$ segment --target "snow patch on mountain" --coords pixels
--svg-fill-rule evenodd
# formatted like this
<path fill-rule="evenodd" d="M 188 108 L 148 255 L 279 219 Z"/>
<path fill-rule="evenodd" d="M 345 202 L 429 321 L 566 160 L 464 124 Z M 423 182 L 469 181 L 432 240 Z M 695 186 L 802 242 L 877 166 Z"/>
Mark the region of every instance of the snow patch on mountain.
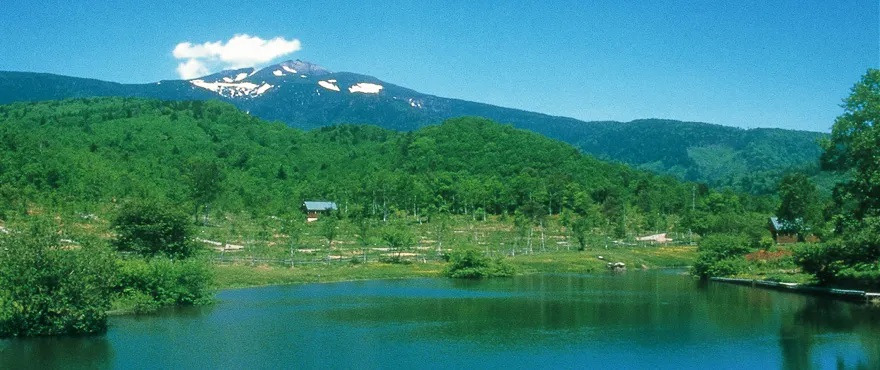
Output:
<path fill-rule="evenodd" d="M 274 70 L 273 72 L 273 76 L 274 75 L 279 77 L 284 75 L 282 71 L 280 70 Z"/>
<path fill-rule="evenodd" d="M 264 93 L 269 89 L 273 87 L 274 86 L 267 83 L 263 83 L 260 87 L 258 87 L 254 93 L 257 95 L 260 95 Z"/>
<path fill-rule="evenodd" d="M 378 84 L 368 83 L 361 82 L 361 83 L 356 84 L 349 87 L 349 93 L 355 93 L 376 94 L 380 92 L 383 88 L 383 86 Z"/>
<path fill-rule="evenodd" d="M 255 97 L 261 95 L 274 86 L 264 82 L 260 85 L 249 82 L 208 82 L 198 79 L 188 81 L 193 85 L 216 93 L 222 96 L 231 98 L 244 97 Z"/>
<path fill-rule="evenodd" d="M 318 85 L 326 89 L 336 91 L 340 91 L 340 88 L 335 84 L 336 80 L 320 80 L 322 81 L 318 81 Z"/>
<path fill-rule="evenodd" d="M 296 72 L 298 71 L 294 69 L 282 64 L 281 66 L 284 70 L 294 74 L 298 73 Z"/>
<path fill-rule="evenodd" d="M 240 81 L 248 77 L 249 76 L 248 73 L 240 73 L 235 77 L 235 81 Z"/>

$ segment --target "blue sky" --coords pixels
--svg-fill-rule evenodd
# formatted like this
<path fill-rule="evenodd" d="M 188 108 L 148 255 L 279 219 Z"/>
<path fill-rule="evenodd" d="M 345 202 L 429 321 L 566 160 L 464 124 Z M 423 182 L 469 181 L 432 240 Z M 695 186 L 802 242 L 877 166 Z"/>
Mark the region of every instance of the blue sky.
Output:
<path fill-rule="evenodd" d="M 176 78 L 179 61 L 171 52 L 180 43 L 225 42 L 237 34 L 300 41 L 300 50 L 273 60 L 304 59 L 337 71 L 359 72 L 426 93 L 588 120 L 627 120 L 655 117 L 708 122 L 741 127 L 774 127 L 827 131 L 841 110 L 839 104 L 866 69 L 880 65 L 878 33 L 880 13 L 877 1 L 640 1 L 622 5 L 620 1 L 304 1 L 289 2 L 217 1 L 200 6 L 184 1 L 155 1 L 142 2 L 76 1 L 4 1 L 0 6 L 0 70 L 46 72 L 122 82 L 146 82 Z"/>

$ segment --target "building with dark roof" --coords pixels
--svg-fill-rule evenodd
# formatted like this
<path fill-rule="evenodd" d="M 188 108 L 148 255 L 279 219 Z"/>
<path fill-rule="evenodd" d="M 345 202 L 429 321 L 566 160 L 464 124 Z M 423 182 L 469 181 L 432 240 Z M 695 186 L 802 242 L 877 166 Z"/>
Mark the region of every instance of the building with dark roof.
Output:
<path fill-rule="evenodd" d="M 307 222 L 312 222 L 318 220 L 321 214 L 337 210 L 338 208 L 336 202 L 326 201 L 304 201 L 302 208 L 306 212 L 307 216 Z"/>

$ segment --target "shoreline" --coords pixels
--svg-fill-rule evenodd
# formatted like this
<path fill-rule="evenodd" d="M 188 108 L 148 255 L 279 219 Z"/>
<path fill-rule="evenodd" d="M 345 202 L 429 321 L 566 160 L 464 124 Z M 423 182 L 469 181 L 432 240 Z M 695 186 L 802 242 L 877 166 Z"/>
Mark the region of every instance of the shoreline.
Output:
<path fill-rule="evenodd" d="M 267 264 L 215 263 L 211 266 L 214 275 L 211 285 L 212 291 L 230 290 L 271 286 L 317 283 L 326 283 L 413 278 L 443 278 L 442 272 L 448 263 L 438 261 L 395 264 L 375 262 L 353 264 L 349 263 L 340 263 L 305 265 L 293 267 Z M 609 271 L 606 265 L 609 261 L 622 261 L 633 270 L 649 270 L 673 268 L 681 268 L 692 263 L 696 256 L 696 248 L 688 246 L 675 246 L 671 247 L 647 248 L 598 249 L 583 251 L 557 251 L 507 257 L 507 261 L 517 269 L 516 275 L 528 275 L 544 273 L 593 273 Z M 150 312 L 136 312 L 135 307 L 120 305 L 106 313 L 115 316 L 135 314 L 150 314 Z"/>
<path fill-rule="evenodd" d="M 214 264 L 213 269 L 215 274 L 213 288 L 218 290 L 223 289 L 306 283 L 352 281 L 398 278 L 429 277 L 440 277 L 447 263 L 438 261 L 397 264 L 375 262 L 355 264 L 342 263 L 336 264 L 298 266 L 294 267 L 265 264 Z M 692 247 L 660 248 L 648 248 L 547 252 L 507 257 L 506 261 L 515 267 L 518 275 L 541 273 L 590 273 L 607 270 L 608 261 L 624 262 L 633 269 L 679 268 L 690 265 L 696 257 L 696 250 Z"/>
<path fill-rule="evenodd" d="M 765 280 L 737 278 L 712 277 L 708 280 L 715 282 L 769 289 L 806 295 L 821 296 L 829 297 L 835 299 L 859 303 L 874 304 L 880 303 L 880 293 L 876 292 L 870 292 L 862 290 L 821 287 L 796 283 L 790 283 Z"/>

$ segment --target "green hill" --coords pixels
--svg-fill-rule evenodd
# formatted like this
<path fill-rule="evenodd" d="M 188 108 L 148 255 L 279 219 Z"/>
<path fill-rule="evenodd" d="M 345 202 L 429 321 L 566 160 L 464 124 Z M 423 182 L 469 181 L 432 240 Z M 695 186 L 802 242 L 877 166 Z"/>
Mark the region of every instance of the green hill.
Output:
<path fill-rule="evenodd" d="M 366 125 L 343 125 L 304 131 L 254 118 L 225 103 L 206 101 L 171 102 L 125 98 L 91 98 L 0 106 L 0 216 L 11 217 L 29 212 L 58 211 L 69 213 L 109 212 L 116 203 L 132 198 L 163 198 L 182 205 L 197 205 L 198 183 L 206 176 L 217 183 L 216 192 L 206 202 L 215 216 L 227 212 L 247 212 L 257 215 L 275 215 L 296 212 L 304 199 L 330 199 L 338 202 L 344 213 L 361 208 L 377 218 L 394 211 L 420 214 L 445 210 L 456 213 L 522 214 L 534 217 L 568 210 L 594 218 L 595 226 L 623 224 L 629 230 L 653 230 L 698 227 L 698 214 L 689 213 L 694 199 L 698 211 L 713 212 L 711 203 L 723 199 L 737 204 L 724 208 L 725 212 L 769 209 L 768 203 L 756 198 L 713 192 L 674 179 L 598 160 L 558 141 L 479 118 L 459 118 L 404 134 Z"/>

